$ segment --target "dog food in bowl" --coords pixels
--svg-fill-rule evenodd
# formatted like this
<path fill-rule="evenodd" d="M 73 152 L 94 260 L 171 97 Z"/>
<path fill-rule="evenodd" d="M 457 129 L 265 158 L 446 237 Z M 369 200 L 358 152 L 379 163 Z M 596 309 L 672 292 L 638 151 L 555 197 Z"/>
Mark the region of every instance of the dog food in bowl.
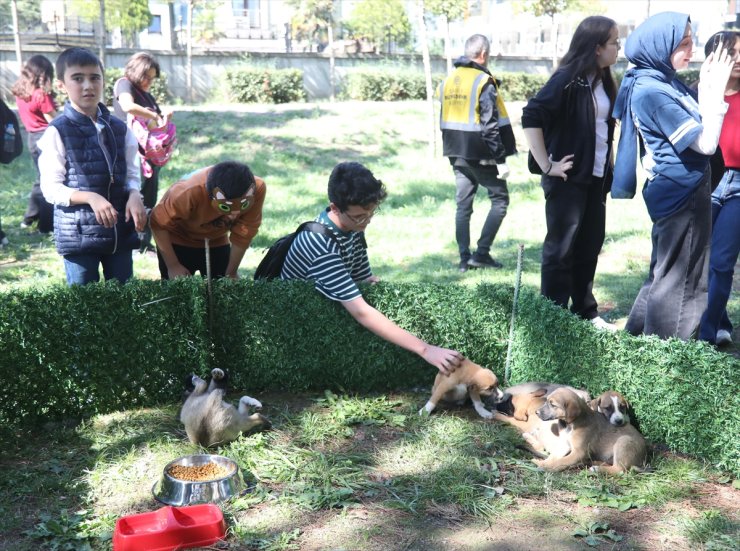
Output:
<path fill-rule="evenodd" d="M 169 468 L 168 473 L 174 478 L 187 481 L 209 481 L 226 477 L 234 471 L 226 466 L 220 465 L 213 462 L 210 462 L 199 465 L 188 466 L 175 464 Z"/>
<path fill-rule="evenodd" d="M 166 465 L 160 479 L 154 486 L 152 490 L 155 499 L 162 503 L 178 507 L 203 503 L 216 503 L 237 495 L 244 491 L 245 485 L 238 467 L 234 461 L 223 456 L 208 454 L 198 454 L 179 458 Z"/>

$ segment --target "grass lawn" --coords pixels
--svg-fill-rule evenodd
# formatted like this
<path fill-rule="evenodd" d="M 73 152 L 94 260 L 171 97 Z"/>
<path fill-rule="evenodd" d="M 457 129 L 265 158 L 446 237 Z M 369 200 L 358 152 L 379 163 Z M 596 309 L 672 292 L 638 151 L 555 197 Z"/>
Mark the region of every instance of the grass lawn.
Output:
<path fill-rule="evenodd" d="M 377 396 L 294 395 L 278 394 L 259 396 L 275 430 L 241 438 L 220 451 L 236 460 L 255 485 L 253 491 L 224 505 L 230 534 L 220 549 L 486 549 L 507 550 L 554 549 L 727 550 L 739 547 L 738 482 L 690 458 L 676 456 L 657 446 L 650 473 L 610 477 L 580 472 L 549 474 L 536 471 L 511 429 L 481 421 L 471 409 L 453 409 L 422 419 L 416 413 L 427 398 L 428 388 L 415 392 Z M 505 264 L 502 270 L 458 273 L 454 228 L 454 183 L 448 163 L 442 157 L 428 158 L 425 137 L 425 106 L 422 102 L 386 103 L 351 103 L 232 107 L 177 111 L 176 119 L 180 144 L 177 156 L 162 170 L 160 193 L 181 175 L 226 158 L 246 161 L 268 184 L 263 225 L 239 272 L 249 278 L 267 246 L 326 205 L 326 183 L 332 167 L 341 160 L 360 160 L 388 185 L 389 197 L 366 233 L 374 272 L 387 281 L 431 281 L 475 285 L 483 281 L 514 283 L 518 243 L 524 245 L 522 284 L 538 288 L 545 205 L 538 182 L 527 173 L 524 154 L 511 161 L 511 205 L 491 254 Z M 193 452 L 177 419 L 176 396 L 163 409 L 134 410 L 44 426 L 31 433 L 18 430 L 4 438 L 0 475 L 0 550 L 108 549 L 116 517 L 157 508 L 150 491 L 166 462 Z M 608 201 L 607 237 L 597 273 L 595 293 L 605 318 L 622 326 L 648 267 L 650 224 L 640 197 L 630 201 Z M 33 178 L 31 160 L 26 155 L 11 165 L 0 167 L 0 215 L 11 245 L 0 251 L 0 290 L 64 284 L 63 266 L 49 238 L 19 227 Z M 135 254 L 135 276 L 158 279 L 156 257 Z M 471 235 L 477 238 L 487 207 L 483 192 L 477 199 Z M 735 293 L 729 309 L 731 319 L 740 320 L 740 303 Z M 522 104 L 512 104 L 509 111 L 516 121 Z M 527 149 L 517 126 L 519 148 Z"/>

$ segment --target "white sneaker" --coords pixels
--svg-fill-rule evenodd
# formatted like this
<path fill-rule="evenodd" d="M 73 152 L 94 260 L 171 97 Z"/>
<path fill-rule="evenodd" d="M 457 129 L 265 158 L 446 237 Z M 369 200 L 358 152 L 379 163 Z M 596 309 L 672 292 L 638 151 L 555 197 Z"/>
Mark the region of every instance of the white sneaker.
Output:
<path fill-rule="evenodd" d="M 596 328 L 600 330 L 604 330 L 612 332 L 615 332 L 619 329 L 614 325 L 609 323 L 602 318 L 598 316 L 590 320 L 590 323 Z"/>
<path fill-rule="evenodd" d="M 717 346 L 721 346 L 725 345 L 732 344 L 732 337 L 729 331 L 722 329 L 717 331 L 715 342 Z"/>

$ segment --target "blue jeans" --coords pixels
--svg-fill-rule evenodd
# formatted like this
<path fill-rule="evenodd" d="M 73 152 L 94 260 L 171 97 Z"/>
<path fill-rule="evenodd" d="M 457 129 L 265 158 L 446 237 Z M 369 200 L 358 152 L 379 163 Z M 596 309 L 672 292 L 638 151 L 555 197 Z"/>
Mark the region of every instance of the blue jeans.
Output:
<path fill-rule="evenodd" d="M 732 325 L 727 314 L 726 307 L 732 288 L 734 269 L 740 250 L 740 170 L 727 168 L 718 186 L 712 194 L 712 215 L 713 225 L 709 265 L 708 304 L 702 317 L 699 338 L 715 344 L 717 331 L 723 329 L 732 332 Z"/>
<path fill-rule="evenodd" d="M 133 276 L 132 250 L 124 250 L 111 254 L 73 254 L 63 256 L 67 282 L 68 286 L 77 285 L 84 285 L 91 282 L 99 282 L 99 267 L 102 263 L 104 280 L 116 279 L 123 284 Z"/>
<path fill-rule="evenodd" d="M 456 182 L 456 238 L 461 259 L 466 261 L 470 256 L 470 221 L 473 211 L 473 202 L 479 186 L 483 187 L 487 190 L 491 205 L 482 229 L 475 253 L 481 256 L 486 256 L 489 252 L 494 239 L 506 214 L 509 203 L 509 196 L 506 181 L 498 178 L 498 172 L 495 166 L 453 166 Z"/>

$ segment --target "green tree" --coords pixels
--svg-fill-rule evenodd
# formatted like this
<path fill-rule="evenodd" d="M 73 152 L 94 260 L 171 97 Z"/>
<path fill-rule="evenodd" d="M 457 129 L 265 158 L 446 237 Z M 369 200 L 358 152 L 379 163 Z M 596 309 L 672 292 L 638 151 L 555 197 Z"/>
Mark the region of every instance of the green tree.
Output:
<path fill-rule="evenodd" d="M 328 40 L 329 30 L 334 26 L 334 4 L 333 0 L 288 0 L 288 4 L 296 10 L 291 22 L 293 38 L 297 40 L 307 40 L 310 46 L 314 42 L 322 43 Z"/>
<path fill-rule="evenodd" d="M 425 8 L 431 13 L 435 15 L 444 17 L 445 21 L 445 52 L 447 60 L 447 70 L 449 74 L 452 69 L 452 59 L 450 29 L 450 22 L 461 18 L 464 14 L 468 4 L 467 0 L 424 0 Z"/>
<path fill-rule="evenodd" d="M 105 24 L 108 31 L 113 29 L 120 28 L 125 43 L 130 46 L 136 46 L 138 41 L 138 34 L 150 26 L 152 17 L 148 5 L 148 0 L 105 0 Z M 98 0 L 70 0 L 68 13 L 74 13 L 89 21 L 97 21 L 100 14 L 100 5 Z"/>
<path fill-rule="evenodd" d="M 23 33 L 41 26 L 40 2 L 37 0 L 17 0 L 18 22 L 19 32 Z M 0 22 L 2 22 L 3 32 L 9 31 L 12 24 L 11 3 L 9 0 L 2 0 L 0 3 Z"/>
<path fill-rule="evenodd" d="M 217 22 L 217 9 L 224 4 L 224 2 L 210 3 L 203 3 L 202 7 L 195 12 L 193 24 L 193 37 L 197 42 L 201 42 L 207 44 L 211 44 L 226 36 L 226 34 L 218 29 Z"/>
<path fill-rule="evenodd" d="M 557 53 L 558 25 L 556 20 L 556 16 L 561 13 L 568 11 L 581 9 L 583 4 L 581 0 L 521 0 L 521 5 L 524 10 L 532 13 L 537 16 L 548 16 L 551 21 L 551 34 L 553 38 L 553 60 L 552 58 L 553 68 L 557 66 Z"/>
<path fill-rule="evenodd" d="M 374 44 L 378 50 L 382 50 L 385 43 L 390 49 L 390 41 L 402 46 L 407 46 L 411 35 L 411 25 L 401 0 L 386 0 L 382 1 L 372 0 L 362 0 L 355 8 L 350 19 L 350 26 L 358 36 L 366 38 Z"/>
<path fill-rule="evenodd" d="M 288 0 L 288 4 L 296 10 L 292 23 L 293 37 L 299 40 L 308 40 L 310 49 L 310 44 L 315 41 L 321 43 L 325 42 L 329 57 L 330 100 L 335 101 L 335 63 L 334 40 L 334 0 Z"/>

